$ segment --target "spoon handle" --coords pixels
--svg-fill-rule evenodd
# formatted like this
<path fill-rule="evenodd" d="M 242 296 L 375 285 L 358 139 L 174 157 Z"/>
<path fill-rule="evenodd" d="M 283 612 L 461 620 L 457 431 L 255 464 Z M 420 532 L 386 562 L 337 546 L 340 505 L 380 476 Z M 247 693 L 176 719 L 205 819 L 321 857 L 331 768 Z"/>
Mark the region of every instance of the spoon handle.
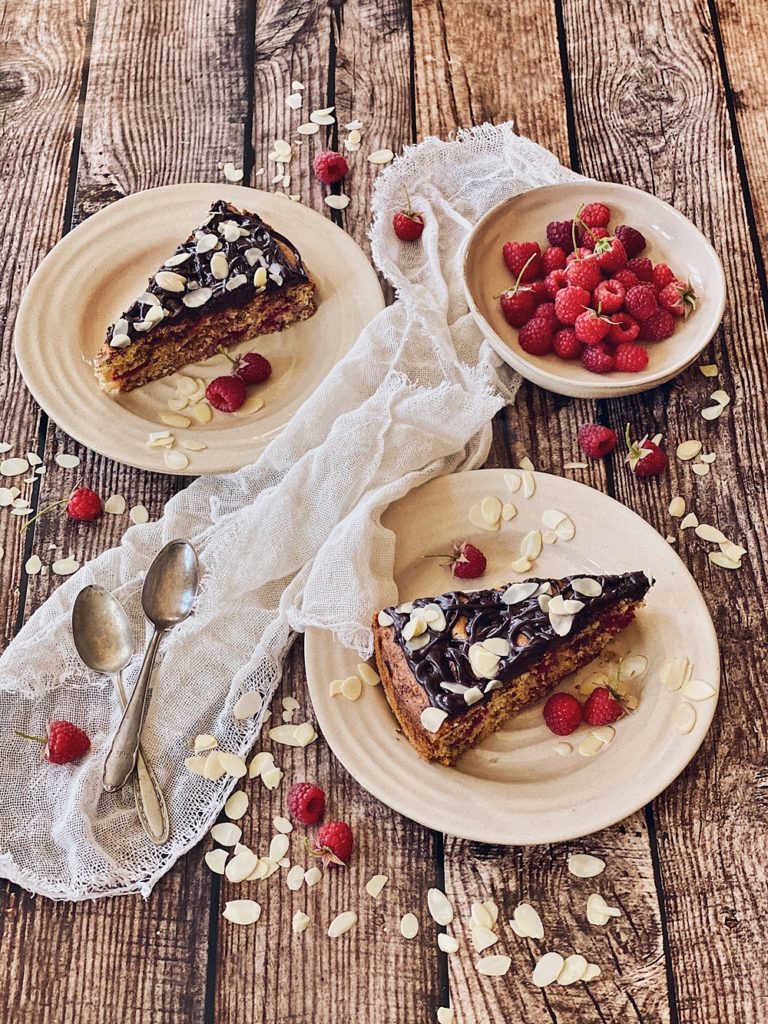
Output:
<path fill-rule="evenodd" d="M 108 792 L 114 792 L 122 788 L 135 767 L 146 708 L 148 687 L 160 638 L 161 632 L 156 629 L 147 648 L 137 681 L 117 729 L 105 761 L 103 775 L 103 788 Z"/>
<path fill-rule="evenodd" d="M 140 745 L 138 752 L 136 767 L 136 780 L 134 786 L 134 793 L 137 813 L 145 833 L 157 845 L 163 845 L 169 838 L 170 829 L 167 808 L 162 791 L 150 765 L 146 760 Z M 114 677 L 115 686 L 121 706 L 124 712 L 128 702 L 122 680 L 122 672 L 118 672 Z"/>

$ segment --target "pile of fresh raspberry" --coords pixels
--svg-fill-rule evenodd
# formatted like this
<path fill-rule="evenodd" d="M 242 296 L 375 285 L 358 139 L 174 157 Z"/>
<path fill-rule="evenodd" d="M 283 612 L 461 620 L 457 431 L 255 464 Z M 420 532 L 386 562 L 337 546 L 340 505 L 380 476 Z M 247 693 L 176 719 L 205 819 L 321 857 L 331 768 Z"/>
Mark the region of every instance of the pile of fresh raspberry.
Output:
<path fill-rule="evenodd" d="M 565 360 L 579 359 L 584 367 L 595 373 L 642 371 L 648 363 L 648 350 L 638 342 L 658 342 L 669 338 L 675 330 L 676 318 L 686 318 L 696 307 L 697 297 L 690 283 L 680 280 L 665 263 L 654 264 L 642 254 L 647 241 L 637 228 L 620 224 L 610 233 L 611 210 L 602 203 L 592 202 L 581 206 L 573 219 L 549 222 L 546 229 L 549 246 L 542 250 L 538 242 L 507 242 L 503 247 L 502 257 L 515 282 L 500 297 L 501 310 L 509 324 L 520 328 L 518 338 L 521 349 L 531 355 L 541 356 L 553 353 Z"/>

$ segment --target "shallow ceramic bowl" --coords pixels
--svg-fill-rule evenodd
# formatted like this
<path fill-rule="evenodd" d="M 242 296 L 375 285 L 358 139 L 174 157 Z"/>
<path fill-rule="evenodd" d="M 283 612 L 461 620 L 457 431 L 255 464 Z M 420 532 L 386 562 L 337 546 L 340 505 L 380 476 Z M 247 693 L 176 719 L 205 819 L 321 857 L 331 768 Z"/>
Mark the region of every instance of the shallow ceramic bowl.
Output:
<path fill-rule="evenodd" d="M 605 398 L 638 393 L 669 381 L 693 362 L 712 338 L 722 318 L 725 301 L 725 280 L 722 265 L 712 246 L 688 219 L 659 198 L 628 186 L 594 181 L 580 181 L 535 189 L 506 200 L 488 212 L 478 223 L 467 240 L 464 258 L 465 295 L 471 311 L 489 343 L 501 358 L 528 380 L 548 390 L 567 396 Z M 538 241 L 543 250 L 547 246 L 546 225 L 551 221 L 571 218 L 581 203 L 601 201 L 611 209 L 611 225 L 630 224 L 642 232 L 648 243 L 642 255 L 669 264 L 678 277 L 690 280 L 699 299 L 697 309 L 684 321 L 678 321 L 672 337 L 660 343 L 648 343 L 649 363 L 643 372 L 598 375 L 584 368 L 579 361 L 565 361 L 553 354 L 539 357 L 525 353 L 518 343 L 518 329 L 509 325 L 502 314 L 498 295 L 512 285 L 512 278 L 503 261 L 502 248 L 506 241 Z"/>

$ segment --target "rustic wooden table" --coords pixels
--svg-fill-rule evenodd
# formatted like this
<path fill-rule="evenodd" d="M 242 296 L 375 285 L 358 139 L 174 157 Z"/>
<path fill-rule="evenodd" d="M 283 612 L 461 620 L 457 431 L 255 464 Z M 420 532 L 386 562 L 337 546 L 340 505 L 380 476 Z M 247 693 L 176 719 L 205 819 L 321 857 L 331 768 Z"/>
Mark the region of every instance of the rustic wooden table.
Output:
<path fill-rule="evenodd" d="M 257 930 L 226 926 L 220 911 L 232 888 L 205 868 L 205 841 L 160 882 L 150 900 L 123 898 L 82 905 L 52 904 L 5 884 L 2 889 L 0 1003 L 10 1019 L 60 1024 L 141 1020 L 142 1024 L 377 1021 L 381 1024 L 434 1021 L 436 1008 L 452 1000 L 458 1022 L 660 1022 L 760 1024 L 768 1019 L 765 935 L 768 705 L 763 698 L 767 654 L 752 638 L 766 630 L 765 452 L 768 439 L 763 390 L 768 382 L 766 304 L 768 50 L 760 5 L 740 0 L 650 0 L 641 4 L 587 0 L 451 0 L 257 0 L 2 0 L 0 90 L 5 258 L 1 283 L 3 436 L 24 451 L 78 451 L 84 480 L 104 494 L 121 492 L 156 515 L 185 481 L 131 470 L 76 446 L 37 408 L 22 383 L 12 355 L 13 316 L 32 270 L 63 234 L 107 203 L 140 189 L 175 182 L 219 179 L 218 161 L 232 159 L 255 184 L 273 140 L 287 132 L 286 96 L 291 78 L 304 82 L 307 107 L 336 106 L 341 120 L 363 119 L 366 148 L 401 147 L 431 133 L 445 136 L 458 126 L 508 119 L 584 174 L 649 189 L 687 214 L 712 241 L 724 260 L 730 295 L 723 324 L 708 353 L 734 403 L 719 422 L 705 425 L 697 411 L 712 388 L 694 367 L 673 384 L 633 399 L 598 403 L 563 399 L 527 386 L 496 421 L 490 465 L 508 465 L 525 452 L 553 473 L 577 454 L 575 431 L 586 420 L 663 432 L 670 448 L 686 437 L 704 437 L 718 458 L 711 476 L 696 479 L 673 457 L 668 474 L 650 484 L 598 462 L 583 474 L 590 484 L 614 495 L 667 534 L 669 498 L 679 492 L 750 551 L 743 570 L 731 575 L 707 563 L 705 546 L 688 531 L 678 546 L 708 599 L 722 645 L 723 689 L 715 724 L 694 763 L 652 806 L 583 843 L 534 848 L 489 848 L 435 834 L 393 814 L 362 791 L 320 742 L 295 754 L 294 775 L 319 780 L 358 831 L 359 847 L 353 868 L 330 876 L 309 899 L 324 915 L 359 903 L 364 880 L 381 870 L 391 877 L 383 896 L 353 934 L 332 944 L 317 932 L 294 938 L 287 889 L 271 889 Z M 400 913 L 419 907 L 431 884 L 444 887 L 465 920 L 472 900 L 495 897 L 505 920 L 521 897 L 533 901 L 547 921 L 550 947 L 580 950 L 604 969 L 596 983 L 537 991 L 529 983 L 533 953 L 526 942 L 504 941 L 514 965 L 505 979 L 481 978 L 466 947 L 450 958 L 438 953 L 430 926 L 408 943 L 396 929 Z M 118 542 L 123 526 L 109 515 L 85 531 L 51 515 L 22 537 L 17 519 L 2 518 L 3 572 L 0 613 L 6 639 L 57 584 L 55 576 L 25 577 L 22 566 L 31 550 L 56 545 L 85 559 Z M 605 892 L 625 915 L 606 929 L 586 929 L 574 918 L 565 861 L 569 850 L 601 851 L 612 864 Z M 374 168 L 358 158 L 350 187 L 353 200 L 339 221 L 365 247 Z M 266 793 L 245 826 L 245 842 L 264 845 L 284 797 Z M 309 167 L 313 146 L 305 146 L 291 172 L 303 202 L 329 214 Z M 301 643 L 296 642 L 282 692 L 306 696 Z M 64 494 L 71 479 L 55 466 L 40 482 L 39 506 Z"/>

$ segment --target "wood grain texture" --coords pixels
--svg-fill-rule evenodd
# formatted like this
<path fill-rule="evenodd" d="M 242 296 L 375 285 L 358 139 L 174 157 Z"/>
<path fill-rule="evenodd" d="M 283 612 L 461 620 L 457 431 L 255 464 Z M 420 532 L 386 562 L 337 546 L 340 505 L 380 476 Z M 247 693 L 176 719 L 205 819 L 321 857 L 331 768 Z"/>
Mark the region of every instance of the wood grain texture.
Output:
<path fill-rule="evenodd" d="M 719 712 L 698 758 L 655 804 L 661 872 L 665 894 L 679 1021 L 694 1024 L 733 1017 L 757 1023 L 768 1004 L 768 987 L 762 967 L 766 946 L 760 906 L 765 894 L 765 877 L 752 866 L 763 860 L 767 804 L 760 798 L 768 719 L 761 696 L 766 654 L 747 638 L 764 633 L 766 495 L 761 461 L 754 456 L 767 444 L 763 395 L 768 339 L 757 277 L 707 4 L 681 1 L 624 11 L 623 17 L 597 21 L 595 8 L 582 0 L 568 0 L 565 15 L 580 150 L 585 172 L 652 190 L 690 216 L 724 255 L 729 300 L 721 329 L 705 357 L 721 366 L 719 385 L 735 398 L 722 420 L 707 425 L 698 415 L 713 385 L 692 369 L 673 385 L 633 400 L 611 403 L 610 420 L 616 428 L 629 419 L 641 430 L 663 430 L 670 452 L 682 439 L 699 436 L 718 457 L 712 475 L 699 479 L 672 457 L 669 474 L 657 481 L 631 480 L 625 471 L 616 474 L 617 495 L 665 533 L 671 523 L 665 512 L 671 493 L 681 493 L 703 521 L 714 522 L 751 552 L 735 578 L 706 563 L 707 544 L 690 535 L 680 540 L 681 553 L 707 596 L 721 642 L 724 673 Z M 621 53 L 622 61 L 602 61 L 605 52 Z"/>

